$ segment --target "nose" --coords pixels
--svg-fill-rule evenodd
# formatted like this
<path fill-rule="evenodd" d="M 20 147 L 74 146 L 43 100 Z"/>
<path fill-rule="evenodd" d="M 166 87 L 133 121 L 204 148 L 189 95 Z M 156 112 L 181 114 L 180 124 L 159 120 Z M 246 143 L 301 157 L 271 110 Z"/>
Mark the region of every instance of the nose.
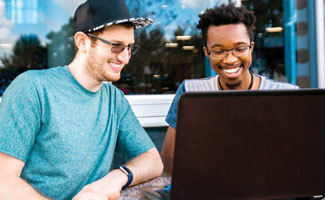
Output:
<path fill-rule="evenodd" d="M 118 59 L 125 64 L 128 64 L 129 60 L 131 57 L 131 55 L 129 55 L 129 51 L 127 46 L 122 52 L 118 54 Z"/>
<path fill-rule="evenodd" d="M 231 64 L 237 61 L 238 59 L 237 57 L 233 55 L 233 50 L 229 50 L 226 52 L 226 56 L 223 60 L 224 63 Z"/>

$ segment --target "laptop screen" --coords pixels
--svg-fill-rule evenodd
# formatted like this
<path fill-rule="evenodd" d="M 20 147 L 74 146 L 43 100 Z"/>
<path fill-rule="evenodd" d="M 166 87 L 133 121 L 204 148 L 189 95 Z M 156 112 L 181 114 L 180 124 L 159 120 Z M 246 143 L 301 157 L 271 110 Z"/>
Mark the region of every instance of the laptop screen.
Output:
<path fill-rule="evenodd" d="M 176 139 L 172 182 L 171 199 L 275 199 L 297 197 L 308 197 L 325 194 L 325 90 L 309 89 L 295 91 L 226 91 L 214 93 L 186 93 L 180 98 L 176 132 Z"/>

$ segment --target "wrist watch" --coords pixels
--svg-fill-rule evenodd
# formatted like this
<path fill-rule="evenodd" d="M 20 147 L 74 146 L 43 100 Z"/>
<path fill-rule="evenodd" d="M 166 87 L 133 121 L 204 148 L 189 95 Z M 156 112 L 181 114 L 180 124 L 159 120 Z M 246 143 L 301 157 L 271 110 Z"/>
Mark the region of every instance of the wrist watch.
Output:
<path fill-rule="evenodd" d="M 133 177 L 133 175 L 131 171 L 124 165 L 120 165 L 116 167 L 115 168 L 115 169 L 119 169 L 120 170 L 128 177 L 128 181 L 127 182 L 122 188 L 122 190 L 123 190 L 132 183 Z"/>

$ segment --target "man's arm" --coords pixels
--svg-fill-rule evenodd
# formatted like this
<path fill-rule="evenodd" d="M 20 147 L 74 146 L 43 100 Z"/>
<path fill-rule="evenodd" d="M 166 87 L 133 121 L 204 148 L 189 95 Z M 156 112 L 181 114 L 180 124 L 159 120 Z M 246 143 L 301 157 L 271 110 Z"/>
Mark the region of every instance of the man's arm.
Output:
<path fill-rule="evenodd" d="M 139 184 L 140 183 L 161 175 L 163 171 L 163 164 L 158 151 L 156 148 L 153 148 L 135 158 L 126 164 L 126 165 L 130 170 L 133 173 L 134 177 L 132 182 L 131 185 Z"/>
<path fill-rule="evenodd" d="M 170 125 L 167 130 L 162 148 L 161 153 L 161 158 L 163 162 L 164 166 L 164 173 L 168 174 L 166 175 L 171 175 L 172 173 L 173 161 L 174 157 L 175 139 L 176 130 L 172 127 Z"/>
<path fill-rule="evenodd" d="M 25 164 L 24 162 L 16 158 L 0 152 L 0 186 L 1 184 L 0 191 L 0 200 L 10 200 L 21 199 L 42 200 L 47 199 L 39 193 L 36 190 L 20 177 L 21 172 Z"/>
<path fill-rule="evenodd" d="M 133 180 L 131 185 L 135 185 L 161 175 L 163 169 L 163 165 L 159 153 L 156 148 L 152 148 L 146 152 L 141 154 L 124 165 L 130 169 L 133 174 Z M 110 172 L 103 178 L 90 184 L 85 186 L 73 199 L 76 200 L 86 199 L 90 198 L 91 194 L 96 194 L 105 195 L 109 200 L 113 199 L 117 199 L 119 197 L 119 193 L 121 189 L 127 182 L 127 177 L 120 169 L 115 169 Z"/>

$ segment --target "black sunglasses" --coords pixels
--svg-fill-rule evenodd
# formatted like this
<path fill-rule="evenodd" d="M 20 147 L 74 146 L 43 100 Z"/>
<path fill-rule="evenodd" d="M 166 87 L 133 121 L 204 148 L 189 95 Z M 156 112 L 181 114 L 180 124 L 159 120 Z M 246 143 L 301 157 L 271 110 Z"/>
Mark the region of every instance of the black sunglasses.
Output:
<path fill-rule="evenodd" d="M 126 45 L 121 44 L 117 43 L 113 43 L 102 38 L 97 36 L 90 33 L 87 33 L 87 35 L 99 40 L 106 44 L 110 45 L 112 46 L 111 51 L 118 54 L 124 51 L 125 48 L 128 48 L 129 55 L 134 55 L 140 48 L 140 46 L 139 45 L 131 44 L 126 46 Z"/>

